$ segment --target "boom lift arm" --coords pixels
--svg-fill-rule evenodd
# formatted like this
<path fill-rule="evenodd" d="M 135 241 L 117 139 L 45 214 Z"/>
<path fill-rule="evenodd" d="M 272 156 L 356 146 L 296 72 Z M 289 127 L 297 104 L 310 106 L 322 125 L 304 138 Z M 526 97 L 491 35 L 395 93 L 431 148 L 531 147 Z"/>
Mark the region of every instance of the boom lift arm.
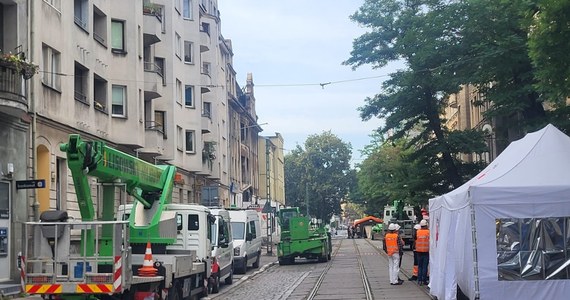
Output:
<path fill-rule="evenodd" d="M 115 183 L 120 182 L 125 184 L 127 193 L 132 196 L 143 206 L 145 210 L 137 209 L 137 202 L 133 207 L 130 219 L 130 242 L 143 244 L 150 240 L 154 243 L 165 244 L 170 244 L 174 243 L 174 237 L 163 237 L 161 227 L 165 217 L 163 213 L 164 205 L 170 203 L 176 167 L 167 165 L 154 165 L 105 145 L 103 141 L 83 141 L 78 134 L 70 134 L 68 143 L 60 144 L 60 150 L 67 153 L 68 166 L 71 172 L 76 192 L 80 213 L 83 221 L 95 221 L 95 213 L 88 176 L 96 177 L 103 186 L 102 221 L 112 221 L 115 217 Z M 83 242 L 87 243 L 87 254 L 93 251 L 95 237 L 89 232 Z M 110 237 L 110 233 L 103 230 L 103 241 Z M 134 211 L 139 211 L 138 215 Z M 106 246 L 103 242 L 102 247 Z"/>

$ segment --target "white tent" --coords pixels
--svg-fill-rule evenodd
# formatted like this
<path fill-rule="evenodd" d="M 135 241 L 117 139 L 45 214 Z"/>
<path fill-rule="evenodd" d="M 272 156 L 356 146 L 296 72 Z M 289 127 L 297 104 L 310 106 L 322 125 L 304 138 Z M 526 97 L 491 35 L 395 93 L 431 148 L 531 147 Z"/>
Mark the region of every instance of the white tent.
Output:
<path fill-rule="evenodd" d="M 523 138 L 510 144 L 492 163 L 476 176 L 460 187 L 444 195 L 429 200 L 430 226 L 430 292 L 440 300 L 456 299 L 457 285 L 471 299 L 570 299 L 570 138 L 553 126 L 549 125 L 539 131 L 528 134 Z"/>

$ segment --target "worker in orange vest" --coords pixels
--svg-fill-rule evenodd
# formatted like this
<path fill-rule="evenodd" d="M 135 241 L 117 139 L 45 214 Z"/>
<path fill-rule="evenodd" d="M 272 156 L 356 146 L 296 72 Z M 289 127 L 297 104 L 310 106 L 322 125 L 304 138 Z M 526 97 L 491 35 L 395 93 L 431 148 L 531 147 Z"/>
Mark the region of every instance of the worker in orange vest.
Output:
<path fill-rule="evenodd" d="M 412 276 L 408 280 L 413 281 L 417 280 L 418 274 L 418 259 L 417 255 L 415 242 L 417 237 L 417 231 L 422 227 L 418 224 L 417 224 L 413 226 L 412 240 L 413 238 L 413 243 L 412 247 L 414 260 L 413 261 L 413 267 Z"/>
<path fill-rule="evenodd" d="M 400 285 L 404 282 L 398 279 L 400 255 L 399 250 L 399 243 L 403 242 L 399 236 L 397 232 L 397 225 L 393 223 L 389 225 L 388 230 L 384 238 L 383 245 L 384 250 L 388 256 L 390 285 Z"/>
<path fill-rule="evenodd" d="M 420 221 L 421 229 L 417 230 L 415 243 L 418 260 L 418 285 L 428 285 L 427 273 L 428 275 L 429 257 L 429 236 L 430 234 L 427 221 L 424 219 Z"/>

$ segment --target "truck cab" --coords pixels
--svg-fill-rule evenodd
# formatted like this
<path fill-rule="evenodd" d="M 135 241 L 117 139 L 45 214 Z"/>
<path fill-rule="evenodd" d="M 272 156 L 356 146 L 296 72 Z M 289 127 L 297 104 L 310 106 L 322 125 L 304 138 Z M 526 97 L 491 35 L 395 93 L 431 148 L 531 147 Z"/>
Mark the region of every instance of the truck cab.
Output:
<path fill-rule="evenodd" d="M 233 265 L 234 259 L 233 252 L 234 246 L 230 222 L 230 215 L 227 210 L 219 208 L 211 209 L 211 213 L 215 220 L 211 227 L 212 247 L 211 256 L 216 258 L 217 262 L 219 265 L 219 280 L 225 280 L 225 284 L 231 284 L 233 281 Z"/>

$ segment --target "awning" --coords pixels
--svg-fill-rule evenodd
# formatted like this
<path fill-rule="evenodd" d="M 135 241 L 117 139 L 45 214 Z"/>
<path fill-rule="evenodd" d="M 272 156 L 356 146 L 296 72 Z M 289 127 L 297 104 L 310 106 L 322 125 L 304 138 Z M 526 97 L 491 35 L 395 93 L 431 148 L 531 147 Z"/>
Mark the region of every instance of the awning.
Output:
<path fill-rule="evenodd" d="M 357 220 L 354 221 L 354 226 L 358 226 L 359 225 L 367 222 L 370 223 L 375 223 L 373 224 L 379 223 L 383 223 L 383 220 L 379 218 L 372 216 L 367 216 L 367 217 Z"/>

